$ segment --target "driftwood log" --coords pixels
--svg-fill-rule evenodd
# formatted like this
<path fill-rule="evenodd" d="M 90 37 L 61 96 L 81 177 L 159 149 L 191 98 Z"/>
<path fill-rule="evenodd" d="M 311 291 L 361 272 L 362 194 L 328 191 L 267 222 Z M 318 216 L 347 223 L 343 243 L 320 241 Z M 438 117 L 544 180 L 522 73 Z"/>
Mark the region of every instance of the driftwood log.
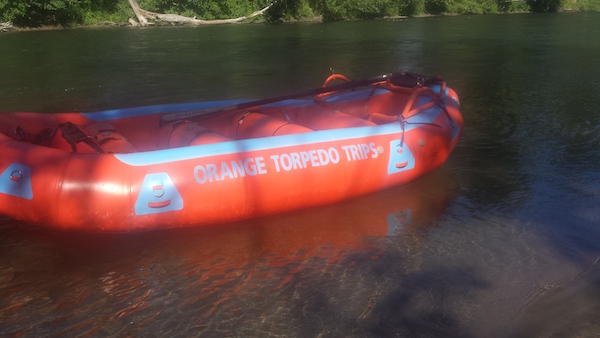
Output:
<path fill-rule="evenodd" d="M 6 32 L 13 29 L 13 24 L 10 22 L 3 22 L 5 23 L 0 23 L 0 31 L 5 32 Z"/>
<path fill-rule="evenodd" d="M 188 25 L 199 25 L 222 24 L 238 23 L 250 18 L 252 18 L 262 14 L 268 10 L 273 4 L 273 3 L 260 10 L 256 11 L 248 16 L 244 16 L 232 19 L 212 20 L 201 20 L 175 14 L 164 14 L 151 12 L 141 8 L 135 0 L 128 0 L 141 26 L 146 26 L 149 24 L 148 19 L 172 23 Z M 134 20 L 130 20 L 130 22 Z"/>

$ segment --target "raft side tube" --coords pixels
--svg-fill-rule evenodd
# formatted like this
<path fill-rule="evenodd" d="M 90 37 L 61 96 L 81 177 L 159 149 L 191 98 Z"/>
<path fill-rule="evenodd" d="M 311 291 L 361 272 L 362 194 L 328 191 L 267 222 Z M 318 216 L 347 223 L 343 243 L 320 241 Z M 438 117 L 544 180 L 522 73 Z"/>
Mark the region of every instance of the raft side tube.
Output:
<path fill-rule="evenodd" d="M 130 168 L 116 159 L 113 154 L 69 154 L 69 161 L 62 172 L 59 183 L 60 187 L 56 199 L 56 219 L 54 223 L 57 227 L 76 230 L 117 232 L 130 231 L 132 222 L 133 199 L 131 185 L 131 179 L 138 181 L 139 177 L 131 177 Z"/>

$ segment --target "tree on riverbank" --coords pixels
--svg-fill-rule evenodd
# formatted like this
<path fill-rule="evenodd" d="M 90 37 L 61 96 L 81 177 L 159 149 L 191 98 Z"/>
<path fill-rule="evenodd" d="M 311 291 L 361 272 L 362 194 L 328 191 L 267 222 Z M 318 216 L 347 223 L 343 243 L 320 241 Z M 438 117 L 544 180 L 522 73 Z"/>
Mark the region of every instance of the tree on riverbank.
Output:
<path fill-rule="evenodd" d="M 218 20 L 230 20 L 223 23 L 252 20 L 259 17 L 269 22 L 320 18 L 325 21 L 356 19 L 369 19 L 399 16 L 412 16 L 426 14 L 477 14 L 521 11 L 550 12 L 563 9 L 570 10 L 600 11 L 600 0 L 278 0 L 274 1 L 270 0 L 137 0 L 138 5 L 148 13 L 168 15 L 172 18 L 186 17 L 194 22 Z M 65 26 L 98 24 L 103 22 L 124 24 L 136 17 L 128 0 L 0 0 L 0 23 L 12 23 L 17 27 L 37 27 L 47 25 Z"/>
<path fill-rule="evenodd" d="M 78 24 L 91 24 L 105 21 L 122 22 L 126 22 L 131 12 L 126 0 L 12 0 L 0 0 L 0 22 L 12 22 L 15 26 L 22 27 L 37 27 L 47 25 L 55 25 L 68 26 Z"/>

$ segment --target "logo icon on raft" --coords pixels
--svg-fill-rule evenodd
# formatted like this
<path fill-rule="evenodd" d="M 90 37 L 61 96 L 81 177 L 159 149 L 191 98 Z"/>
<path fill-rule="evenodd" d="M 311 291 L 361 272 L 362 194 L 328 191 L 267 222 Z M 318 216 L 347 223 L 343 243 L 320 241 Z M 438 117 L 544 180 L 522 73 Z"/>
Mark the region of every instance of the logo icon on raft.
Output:
<path fill-rule="evenodd" d="M 31 171 L 29 166 L 16 163 L 11 163 L 0 175 L 0 193 L 6 194 L 30 200 L 33 198 L 31 180 Z"/>
<path fill-rule="evenodd" d="M 183 199 L 170 178 L 167 173 L 155 173 L 153 174 L 147 174 L 144 179 L 137 199 L 135 205 L 135 215 L 143 215 L 161 213 L 171 211 L 183 210 Z"/>
<path fill-rule="evenodd" d="M 388 166 L 388 174 L 392 174 L 397 173 L 408 170 L 413 169 L 415 165 L 415 161 L 414 157 L 412 153 L 405 143 L 401 140 L 394 140 L 390 142 L 390 158 Z"/>

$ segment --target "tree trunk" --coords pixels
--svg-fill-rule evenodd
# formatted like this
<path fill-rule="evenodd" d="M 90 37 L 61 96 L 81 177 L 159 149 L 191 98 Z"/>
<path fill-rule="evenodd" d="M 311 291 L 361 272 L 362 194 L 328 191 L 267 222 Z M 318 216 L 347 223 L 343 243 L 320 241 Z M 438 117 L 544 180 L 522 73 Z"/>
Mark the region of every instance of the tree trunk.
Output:
<path fill-rule="evenodd" d="M 135 0 L 128 0 L 141 26 L 146 26 L 149 24 L 147 19 L 151 19 L 165 22 L 190 25 L 199 25 L 222 24 L 238 23 L 250 18 L 252 18 L 262 14 L 268 10 L 273 4 L 272 3 L 266 7 L 247 16 L 244 16 L 232 19 L 212 20 L 201 20 L 194 18 L 187 17 L 175 14 L 164 14 L 151 12 L 140 8 L 140 7 Z"/>
<path fill-rule="evenodd" d="M 148 25 L 148 21 L 147 20 L 142 13 L 142 11 L 137 2 L 135 1 L 137 0 L 129 0 L 130 5 L 132 8 L 141 26 L 146 26 Z"/>

